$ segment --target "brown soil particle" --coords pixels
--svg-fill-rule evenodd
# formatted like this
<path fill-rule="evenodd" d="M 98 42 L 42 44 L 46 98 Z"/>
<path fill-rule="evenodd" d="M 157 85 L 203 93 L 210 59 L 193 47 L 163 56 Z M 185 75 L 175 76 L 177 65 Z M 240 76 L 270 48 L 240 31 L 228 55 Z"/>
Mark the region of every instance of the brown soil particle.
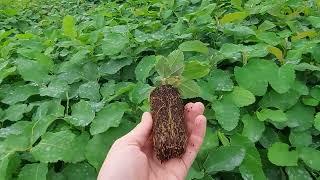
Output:
<path fill-rule="evenodd" d="M 187 140 L 187 136 L 186 125 L 184 119 L 184 107 L 183 102 L 177 89 L 172 86 L 168 85 L 163 85 L 158 87 L 152 91 L 150 97 L 151 111 L 153 119 L 153 141 L 154 149 L 156 156 L 161 162 L 166 161 L 172 158 L 176 158 L 180 157 L 185 153 L 185 149 Z"/>

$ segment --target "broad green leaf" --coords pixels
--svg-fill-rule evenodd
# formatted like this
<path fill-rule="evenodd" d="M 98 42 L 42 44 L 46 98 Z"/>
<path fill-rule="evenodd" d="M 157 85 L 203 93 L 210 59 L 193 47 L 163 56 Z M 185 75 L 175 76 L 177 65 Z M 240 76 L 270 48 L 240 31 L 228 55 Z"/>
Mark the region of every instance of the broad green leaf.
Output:
<path fill-rule="evenodd" d="M 234 85 L 233 84 L 232 80 L 230 79 L 230 75 L 226 72 L 219 69 L 215 69 L 211 74 L 212 75 L 208 78 L 208 82 L 211 88 L 217 91 L 232 91 Z"/>
<path fill-rule="evenodd" d="M 19 59 L 16 60 L 16 63 L 18 72 L 22 77 L 25 81 L 32 81 L 40 84 L 43 83 L 48 82 L 50 77 L 48 76 L 49 71 L 42 65 L 39 62 L 31 60 L 19 58 Z"/>
<path fill-rule="evenodd" d="M 299 132 L 291 131 L 289 137 L 290 142 L 292 146 L 299 148 L 302 147 L 306 147 L 312 144 L 312 136 L 310 131 Z"/>
<path fill-rule="evenodd" d="M 261 111 L 257 112 L 256 113 L 257 116 L 260 121 L 264 121 L 269 119 L 275 122 L 284 122 L 288 120 L 288 118 L 285 113 L 281 110 L 262 109 Z"/>
<path fill-rule="evenodd" d="M 314 98 L 320 101 L 320 86 L 316 86 L 312 88 L 310 92 L 310 95 Z"/>
<path fill-rule="evenodd" d="M 85 155 L 85 148 L 83 147 L 86 147 L 90 138 L 90 137 L 89 133 L 85 132 L 75 137 L 71 143 L 71 148 L 66 151 L 65 156 L 64 162 L 70 162 L 74 163 L 79 162 L 86 160 Z"/>
<path fill-rule="evenodd" d="M 71 117 L 68 118 L 68 122 L 76 126 L 86 126 L 92 122 L 95 117 L 95 113 L 94 111 L 88 102 L 83 100 L 80 100 L 80 101 L 72 106 Z"/>
<path fill-rule="evenodd" d="M 42 137 L 41 142 L 31 149 L 31 153 L 35 159 L 45 163 L 52 162 L 56 162 L 60 160 L 64 160 L 68 158 L 67 156 L 67 152 L 69 152 L 73 141 L 76 135 L 69 131 L 62 131 L 58 132 L 54 132 L 56 133 L 48 132 Z"/>
<path fill-rule="evenodd" d="M 267 92 L 265 96 L 263 96 L 263 97 L 259 103 L 259 105 L 263 108 L 273 107 L 276 108 L 280 109 L 284 111 L 290 108 L 296 104 L 298 102 L 300 95 L 299 93 L 293 90 L 289 90 L 287 93 L 281 94 L 278 93 L 272 90 L 268 92 Z"/>
<path fill-rule="evenodd" d="M 298 102 L 295 106 L 286 112 L 288 118 L 287 125 L 291 128 L 295 128 L 298 130 L 303 131 L 309 129 L 313 125 L 315 110 L 314 108 L 309 106 L 305 106 L 299 103 Z"/>
<path fill-rule="evenodd" d="M 268 155 L 269 161 L 278 166 L 297 166 L 298 158 L 298 152 L 294 150 L 289 151 L 289 145 L 279 142 L 275 142 L 268 150 Z"/>
<path fill-rule="evenodd" d="M 170 70 L 169 76 L 177 76 L 181 75 L 184 69 L 184 56 L 183 52 L 179 50 L 175 50 L 168 55 L 167 60 L 168 65 Z"/>
<path fill-rule="evenodd" d="M 294 68 L 295 70 L 300 71 L 304 71 L 308 70 L 313 71 L 320 71 L 320 67 L 318 66 L 313 65 L 306 63 L 301 63 L 294 66 Z"/>
<path fill-rule="evenodd" d="M 231 92 L 233 102 L 239 107 L 247 106 L 254 103 L 255 101 L 255 96 L 249 91 L 241 87 L 236 86 L 232 92 L 232 94 Z"/>
<path fill-rule="evenodd" d="M 132 61 L 131 59 L 124 58 L 126 59 L 116 59 L 110 60 L 107 62 L 103 64 L 99 67 L 99 73 L 103 75 L 114 74 L 116 73 L 125 66 L 129 65 L 133 62 Z"/>
<path fill-rule="evenodd" d="M 17 68 L 15 66 L 13 67 L 5 68 L 1 69 L 1 63 L 0 66 L 0 84 L 1 84 L 3 80 L 7 77 L 11 75 L 15 72 Z"/>
<path fill-rule="evenodd" d="M 75 20 L 74 17 L 70 16 L 71 15 L 66 15 L 63 19 L 63 23 L 62 25 L 63 31 L 65 35 L 71 38 L 75 38 L 77 35 L 75 24 Z"/>
<path fill-rule="evenodd" d="M 260 155 L 253 142 L 252 142 L 248 139 L 242 136 L 238 135 L 234 135 L 231 139 L 231 145 L 238 146 L 239 146 L 245 149 L 246 153 L 245 152 L 245 157 L 239 168 L 242 178 L 246 180 L 253 180 L 257 179 L 261 180 L 265 180 L 267 179 L 264 173 L 263 168 L 261 161 Z"/>
<path fill-rule="evenodd" d="M 286 172 L 288 175 L 289 180 L 312 180 L 312 178 L 307 170 L 302 166 L 297 166 L 299 167 L 286 167 Z"/>
<path fill-rule="evenodd" d="M 138 84 L 137 82 L 137 84 L 131 92 L 130 90 L 129 97 L 130 101 L 134 103 L 139 104 L 144 100 L 149 98 L 150 92 L 152 91 L 153 87 L 152 87 L 147 84 L 143 84 L 139 82 Z"/>
<path fill-rule="evenodd" d="M 222 144 L 224 146 L 229 146 L 230 145 L 230 141 L 229 140 L 223 132 L 219 131 L 218 130 L 217 135 L 219 140 Z"/>
<path fill-rule="evenodd" d="M 149 77 L 150 73 L 150 72 L 154 67 L 156 64 L 156 57 L 154 56 L 145 56 L 145 57 L 141 59 L 137 66 L 136 65 L 135 72 L 136 78 L 138 81 L 145 82 L 146 78 Z"/>
<path fill-rule="evenodd" d="M 258 120 L 255 116 L 251 116 L 247 114 L 241 118 L 241 119 L 244 125 L 242 132 L 242 135 L 248 138 L 253 143 L 258 141 L 261 137 L 265 129 L 265 127 L 264 123 Z"/>
<path fill-rule="evenodd" d="M 88 99 L 92 101 L 99 101 L 101 97 L 99 92 L 100 86 L 97 81 L 92 81 L 80 85 L 78 91 L 78 93 L 81 98 Z"/>
<path fill-rule="evenodd" d="M 246 153 L 245 149 L 239 146 L 223 146 L 211 151 L 203 165 L 206 170 L 206 172 L 210 173 L 222 171 L 230 171 L 239 166 L 242 162 L 244 158 Z"/>
<path fill-rule="evenodd" d="M 102 97 L 107 99 L 111 97 L 111 96 L 115 94 L 115 85 L 116 85 L 114 80 L 112 80 L 102 85 L 100 89 L 100 93 L 102 96 Z"/>
<path fill-rule="evenodd" d="M 269 78 L 271 74 L 275 72 L 276 68 L 275 64 L 269 61 L 260 59 L 253 59 L 248 62 L 244 67 L 235 67 L 234 73 L 236 81 L 238 82 L 239 86 L 244 88 L 248 90 L 254 94 L 254 95 L 261 96 L 265 94 L 267 90 Z"/>
<path fill-rule="evenodd" d="M 269 81 L 272 88 L 279 93 L 286 93 L 292 86 L 295 80 L 295 75 L 294 66 L 291 64 L 285 64 L 278 69 L 277 72 L 270 74 L 270 79 Z"/>
<path fill-rule="evenodd" d="M 261 24 L 259 25 L 258 30 L 261 31 L 266 31 L 271 29 L 277 26 L 272 22 L 268 20 L 266 20 Z"/>
<path fill-rule="evenodd" d="M 225 99 L 221 100 L 223 101 L 217 101 L 213 103 L 213 110 L 214 108 L 216 118 L 221 126 L 226 130 L 229 131 L 233 130 L 238 124 L 240 113 L 240 112 L 239 108 L 230 101 Z"/>
<path fill-rule="evenodd" d="M 86 152 L 85 154 L 86 158 L 91 165 L 94 166 L 97 171 L 99 171 L 102 164 L 108 151 L 115 140 L 119 138 L 131 130 L 133 126 L 132 123 L 127 123 L 127 122 L 119 125 L 119 127 L 115 128 L 111 128 L 107 131 L 106 132 L 95 135 L 94 135 L 92 139 L 90 139 L 86 147 L 85 148 Z"/>
<path fill-rule="evenodd" d="M 208 129 L 207 130 L 203 141 L 203 145 L 202 143 L 200 150 L 198 154 L 198 157 L 204 160 L 205 159 L 206 159 L 208 154 L 211 150 L 219 145 L 219 141 L 218 139 L 217 132 L 213 132 L 211 128 L 210 128 Z"/>
<path fill-rule="evenodd" d="M 311 23 L 313 27 L 318 28 L 320 28 L 320 17 L 313 16 L 309 16 L 308 18 L 307 16 L 307 20 Z"/>
<path fill-rule="evenodd" d="M 199 97 L 200 95 L 200 88 L 196 81 L 192 80 L 185 80 L 180 83 L 182 84 L 179 84 L 179 89 L 183 98 L 190 98 Z"/>
<path fill-rule="evenodd" d="M 0 160 L 0 175 L 1 173 L 0 180 L 14 179 L 13 178 L 12 176 L 19 170 L 17 169 L 21 167 L 20 166 L 21 161 L 19 156 L 15 153 L 16 154 L 12 154 L 8 155 Z M 0 144 L 0 148 L 2 148 L 1 146 Z"/>
<path fill-rule="evenodd" d="M 245 19 L 248 15 L 246 12 L 233 12 L 235 13 L 230 13 L 223 16 L 220 21 L 223 25 L 224 24 L 236 21 L 241 21 Z"/>
<path fill-rule="evenodd" d="M 68 83 L 65 80 L 61 79 L 56 79 L 52 81 L 51 81 L 48 86 L 45 86 L 40 88 L 40 96 L 46 96 L 58 98 L 62 97 L 69 89 Z"/>
<path fill-rule="evenodd" d="M 292 36 L 291 40 L 294 41 L 296 41 L 307 37 L 312 38 L 316 36 L 317 34 L 317 32 L 313 29 L 304 31 L 300 32 L 297 32 L 296 35 Z"/>
<path fill-rule="evenodd" d="M 219 52 L 223 55 L 224 58 L 229 59 L 235 59 L 239 57 L 241 57 L 241 52 L 242 52 L 244 48 L 243 45 L 227 43 L 226 43 L 222 45 Z"/>
<path fill-rule="evenodd" d="M 34 163 L 32 164 L 27 164 L 22 168 L 20 173 L 19 174 L 18 180 L 46 180 L 46 177 L 48 170 L 47 164 L 41 163 Z"/>
<path fill-rule="evenodd" d="M 5 119 L 12 121 L 18 121 L 23 118 L 23 114 L 27 112 L 28 111 L 27 106 L 26 104 L 17 104 L 9 106 L 9 108 L 5 110 L 5 115 L 4 119 L 7 120 Z"/>
<path fill-rule="evenodd" d="M 10 135 L 18 135 L 23 133 L 24 127 L 29 126 L 27 125 L 32 123 L 28 121 L 20 121 L 15 123 L 10 126 L 1 128 L 0 131 L 0 138 L 5 138 L 9 136 Z"/>
<path fill-rule="evenodd" d="M 273 32 L 260 32 L 262 33 L 257 33 L 256 37 L 261 41 L 273 46 L 275 46 L 279 44 L 280 42 L 281 44 L 281 40 L 279 36 L 277 36 L 277 34 Z"/>
<path fill-rule="evenodd" d="M 38 119 L 35 119 L 32 123 L 32 127 L 30 141 L 31 144 L 35 143 L 40 137 L 41 136 L 46 133 L 47 129 L 53 122 L 56 118 L 54 117 L 49 116 L 45 116 Z"/>
<path fill-rule="evenodd" d="M 93 136 L 94 135 L 105 132 L 106 131 L 110 128 L 113 127 L 118 127 L 121 122 L 123 116 L 125 112 L 129 110 L 128 104 L 120 102 L 116 102 L 110 104 L 105 107 L 100 111 L 99 111 L 97 115 L 93 121 L 90 127 L 90 132 Z"/>
<path fill-rule="evenodd" d="M 113 32 L 109 32 L 107 33 L 106 33 L 104 38 L 102 42 L 102 50 L 104 54 L 108 56 L 117 54 L 121 52 L 127 45 L 129 43 L 129 39 L 125 35 L 118 33 Z"/>
<path fill-rule="evenodd" d="M 183 70 L 182 76 L 187 79 L 197 79 L 201 78 L 205 76 L 210 72 L 210 68 L 208 64 L 207 63 L 203 63 L 198 61 L 188 61 L 185 65 L 184 72 Z"/>
<path fill-rule="evenodd" d="M 155 68 L 157 72 L 162 78 L 166 78 L 170 76 L 170 68 L 168 63 L 168 59 L 166 57 L 162 56 L 156 56 L 157 64 L 156 62 Z"/>
<path fill-rule="evenodd" d="M 7 93 L 6 97 L 0 101 L 6 104 L 10 104 L 11 105 L 16 103 L 19 102 L 27 100 L 29 97 L 33 95 L 38 94 L 38 87 L 30 84 L 28 84 L 24 85 L 12 86 L 8 92 Z"/>
<path fill-rule="evenodd" d="M 314 122 L 314 126 L 319 132 L 320 130 L 320 112 L 319 112 L 315 115 Z"/>
<path fill-rule="evenodd" d="M 310 106 L 316 106 L 320 103 L 319 102 L 318 100 L 311 97 L 306 97 L 302 98 L 302 100 L 303 104 Z"/>
<path fill-rule="evenodd" d="M 305 147 L 300 150 L 299 151 L 299 155 L 300 159 L 302 159 L 305 164 L 311 168 L 318 171 L 320 170 L 320 151 L 317 150 L 313 148 L 309 147 Z"/>
<path fill-rule="evenodd" d="M 208 54 L 208 49 L 205 44 L 198 40 L 192 40 L 194 41 L 189 41 L 183 42 L 183 43 L 179 45 L 179 49 L 182 51 L 192 51 L 201 53 L 206 54 Z"/>
<path fill-rule="evenodd" d="M 69 164 L 64 168 L 62 172 L 66 179 L 83 180 L 96 180 L 97 178 L 97 173 L 95 169 L 89 164 L 85 162 L 81 162 L 83 163 L 71 164 Z"/>

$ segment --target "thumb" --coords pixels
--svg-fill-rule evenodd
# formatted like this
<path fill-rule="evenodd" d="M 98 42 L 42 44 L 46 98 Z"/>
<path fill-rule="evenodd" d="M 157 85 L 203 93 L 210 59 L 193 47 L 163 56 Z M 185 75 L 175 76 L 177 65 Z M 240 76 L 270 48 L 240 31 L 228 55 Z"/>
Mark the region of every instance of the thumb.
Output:
<path fill-rule="evenodd" d="M 143 147 L 145 143 L 148 139 L 151 134 L 152 129 L 152 125 L 153 121 L 152 118 L 151 113 L 147 112 L 144 112 L 142 116 L 141 121 L 132 131 L 127 134 L 125 139 L 131 143 L 136 143 L 139 145 L 137 146 Z"/>

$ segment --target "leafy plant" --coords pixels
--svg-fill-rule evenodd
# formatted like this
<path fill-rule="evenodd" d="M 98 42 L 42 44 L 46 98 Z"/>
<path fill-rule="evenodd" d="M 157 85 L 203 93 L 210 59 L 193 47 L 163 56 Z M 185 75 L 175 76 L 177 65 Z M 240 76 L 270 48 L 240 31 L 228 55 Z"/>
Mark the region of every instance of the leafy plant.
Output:
<path fill-rule="evenodd" d="M 0 179 L 95 179 L 108 150 L 115 140 L 132 129 L 139 122 L 142 112 L 150 110 L 148 96 L 160 81 L 178 86 L 185 101 L 201 101 L 205 104 L 208 127 L 202 148 L 186 179 L 319 179 L 320 81 L 320 0 L 297 1 L 269 0 L 229 1 L 195 0 L 160 1 L 155 0 L 101 1 L 59 1 L 1 0 L 0 6 Z"/>

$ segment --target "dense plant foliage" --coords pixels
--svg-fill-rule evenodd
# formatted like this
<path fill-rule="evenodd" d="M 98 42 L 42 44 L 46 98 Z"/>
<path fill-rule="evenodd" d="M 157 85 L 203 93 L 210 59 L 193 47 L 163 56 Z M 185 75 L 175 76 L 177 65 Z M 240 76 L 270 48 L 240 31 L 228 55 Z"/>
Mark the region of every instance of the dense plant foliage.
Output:
<path fill-rule="evenodd" d="M 314 0 L 175 0 L 79 1 L 1 0 L 0 5 L 0 179 L 96 179 L 97 173 L 110 146 L 116 139 L 130 130 L 139 122 L 142 112 L 149 110 L 148 95 L 159 82 L 159 75 L 167 81 L 178 85 L 185 101 L 200 101 L 205 103 L 208 126 L 205 140 L 200 152 L 188 175 L 188 179 L 300 179 L 315 179 L 320 177 L 320 112 L 320 0 Z"/>

